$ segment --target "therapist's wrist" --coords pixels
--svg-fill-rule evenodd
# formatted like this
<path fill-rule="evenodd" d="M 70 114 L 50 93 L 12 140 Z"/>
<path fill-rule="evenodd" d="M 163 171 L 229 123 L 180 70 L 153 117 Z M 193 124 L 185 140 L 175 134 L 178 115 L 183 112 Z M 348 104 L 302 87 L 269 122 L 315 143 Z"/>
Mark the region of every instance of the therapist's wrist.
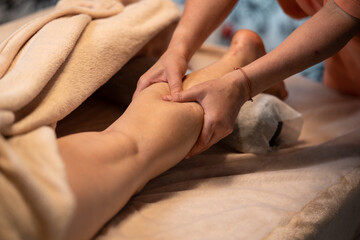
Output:
<path fill-rule="evenodd" d="M 190 62 L 189 61 L 191 57 L 189 51 L 186 46 L 184 46 L 181 44 L 173 44 L 168 46 L 167 52 L 175 54 L 180 57 L 186 60 L 186 62 Z"/>
<path fill-rule="evenodd" d="M 238 70 L 242 74 L 242 78 L 238 78 L 238 79 L 237 83 L 242 85 L 243 89 L 245 88 L 246 89 L 245 92 L 247 92 L 248 100 L 252 102 L 253 102 L 252 96 L 253 97 L 252 83 L 249 78 L 245 71 L 240 67 L 235 67 L 234 70 Z"/>
<path fill-rule="evenodd" d="M 236 96 L 237 101 L 242 105 L 247 101 L 249 100 L 249 92 L 248 88 L 246 84 L 246 81 L 241 73 L 236 70 L 233 71 L 228 73 L 223 76 L 222 79 L 223 81 L 227 81 L 230 86 L 232 87 L 233 91 L 235 91 L 237 92 Z"/>
<path fill-rule="evenodd" d="M 239 92 L 239 96 L 240 96 L 242 102 L 244 103 L 247 101 L 252 101 L 252 99 L 255 95 L 252 89 L 252 83 L 251 81 L 244 70 L 242 68 L 236 67 L 233 72 L 230 73 L 234 75 L 233 82 L 233 86 L 237 88 Z"/>
<path fill-rule="evenodd" d="M 202 45 L 200 44 L 202 43 L 194 42 L 193 36 L 189 36 L 189 31 L 186 31 L 177 29 L 174 33 L 169 45 L 168 50 L 175 52 L 183 57 L 189 62 L 191 58 L 198 48 L 198 45 Z"/>

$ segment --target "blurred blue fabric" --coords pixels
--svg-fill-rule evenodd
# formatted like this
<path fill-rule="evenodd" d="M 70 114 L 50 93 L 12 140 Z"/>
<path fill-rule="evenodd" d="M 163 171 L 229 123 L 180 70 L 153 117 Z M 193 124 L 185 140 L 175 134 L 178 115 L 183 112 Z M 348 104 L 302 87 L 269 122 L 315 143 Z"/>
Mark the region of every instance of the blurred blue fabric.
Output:
<path fill-rule="evenodd" d="M 56 4 L 57 0 L 0 0 L 0 24 L 19 18 L 25 16 L 38 10 L 52 5 Z"/>

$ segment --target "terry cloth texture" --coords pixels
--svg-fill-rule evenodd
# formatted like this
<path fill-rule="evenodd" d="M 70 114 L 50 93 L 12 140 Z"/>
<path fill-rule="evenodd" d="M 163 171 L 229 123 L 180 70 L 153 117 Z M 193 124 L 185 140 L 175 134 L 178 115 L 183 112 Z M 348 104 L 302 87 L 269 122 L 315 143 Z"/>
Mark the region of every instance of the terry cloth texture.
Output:
<path fill-rule="evenodd" d="M 56 137 L 53 128 L 59 120 L 63 118 L 76 108 L 115 73 L 150 40 L 163 29 L 178 19 L 179 12 L 176 6 L 169 0 L 145 0 L 124 6 L 121 1 L 111 0 L 62 0 L 56 7 L 37 18 L 26 23 L 0 44 L 0 187 L 1 191 L 0 206 L 0 239 L 61 239 L 73 210 L 74 200 L 66 180 L 66 173 L 57 148 Z"/>

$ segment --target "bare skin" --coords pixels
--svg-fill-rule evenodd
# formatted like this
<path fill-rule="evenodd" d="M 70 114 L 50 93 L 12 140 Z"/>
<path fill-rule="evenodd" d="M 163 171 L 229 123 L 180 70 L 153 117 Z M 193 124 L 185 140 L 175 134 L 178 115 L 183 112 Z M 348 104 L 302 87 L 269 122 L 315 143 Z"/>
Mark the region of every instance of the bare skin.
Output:
<path fill-rule="evenodd" d="M 158 83 L 152 85 L 141 92 L 135 100 L 131 102 L 124 114 L 105 130 L 101 132 L 84 132 L 66 136 L 58 139 L 59 149 L 66 166 L 69 183 L 74 193 L 77 205 L 72 219 L 66 239 L 88 239 L 95 235 L 98 230 L 125 205 L 132 195 L 140 191 L 145 184 L 151 179 L 177 164 L 187 155 L 194 145 L 201 131 L 204 118 L 204 112 L 201 106 L 196 102 L 180 103 L 163 101 L 162 97 L 170 93 L 167 83 Z M 187 89 L 204 83 L 208 79 L 216 78 L 230 71 L 236 66 L 242 66 L 251 62 L 264 54 L 261 39 L 251 31 L 242 31 L 236 35 L 228 52 L 217 62 L 186 77 L 183 88 Z M 232 97 L 238 97 L 245 101 L 246 97 L 240 96 L 228 96 Z"/>
<path fill-rule="evenodd" d="M 186 102 L 190 101 L 201 102 L 204 110 L 204 123 L 200 137 L 188 155 L 192 156 L 204 151 L 224 137 L 232 132 L 235 119 L 243 103 L 248 100 L 250 95 L 247 83 L 238 85 L 236 77 L 230 77 L 219 83 L 215 81 L 228 73 L 233 72 L 236 67 L 248 65 L 252 59 L 256 59 L 266 54 L 262 39 L 255 33 L 248 30 L 239 30 L 234 36 L 228 53 L 222 59 L 210 66 L 198 72 L 193 73 L 191 76 L 197 80 L 197 83 L 204 83 L 195 86 L 187 83 L 187 76 L 183 84 L 186 95 L 175 94 L 175 99 L 170 95 L 164 96 L 163 99 L 169 101 Z M 284 83 L 280 82 L 266 91 L 265 92 L 276 96 L 283 99 L 287 96 L 287 92 Z M 243 64 L 239 66 L 233 58 L 242 59 Z M 207 98 L 212 95 L 218 95 L 218 98 Z M 230 86 L 232 87 L 232 91 L 225 90 Z M 220 131 L 213 132 L 216 126 Z M 215 112 L 210 111 L 214 108 L 219 110 Z M 249 52 L 245 57 L 243 54 L 244 52 Z M 251 39 L 251 41 L 245 40 L 242 38 Z M 219 101 L 220 98 L 224 101 Z M 251 51 L 249 49 L 256 49 Z M 223 116 L 227 116 L 225 119 Z"/>
<path fill-rule="evenodd" d="M 192 55 L 209 35 L 223 20 L 237 1 L 233 0 L 226 0 L 222 1 L 214 0 L 203 1 L 199 0 L 187 0 L 185 6 L 184 13 L 173 35 L 168 49 L 154 66 L 140 78 L 134 97 L 151 84 L 158 82 L 168 82 L 171 90 L 172 100 L 178 102 L 197 101 L 204 109 L 207 116 L 204 123 L 206 130 L 202 134 L 197 145 L 197 149 L 192 150 L 192 154 L 200 153 L 228 134 L 228 128 L 223 126 L 228 124 L 238 112 L 238 106 L 242 99 L 237 103 L 222 96 L 227 95 L 235 95 L 236 86 L 247 83 L 241 71 L 234 71 L 193 89 L 181 91 L 181 84 L 183 75 L 187 67 L 188 62 Z M 332 0 L 328 0 L 320 10 L 301 26 L 295 30 L 292 34 L 275 49 L 257 60 L 247 65 L 243 68 L 251 81 L 252 89 L 252 96 L 271 88 L 273 93 L 282 89 L 281 85 L 274 87 L 277 83 L 307 68 L 328 58 L 339 51 L 360 31 L 360 20 L 345 12 Z M 295 0 L 281 0 L 280 3 L 288 12 Z M 305 13 L 296 9 L 296 17 L 302 17 Z M 234 83 L 234 85 L 224 86 L 224 82 Z M 217 119 L 219 115 L 223 116 L 221 120 Z M 209 102 L 218 103 L 211 106 Z M 241 94 L 247 94 L 245 89 Z"/>
<path fill-rule="evenodd" d="M 144 89 L 154 83 L 159 82 L 168 82 L 171 90 L 172 95 L 179 92 L 183 89 L 181 80 L 185 74 L 187 68 L 187 64 L 192 56 L 210 34 L 227 16 L 235 5 L 238 0 L 229 0 L 223 1 L 213 0 L 204 2 L 203 0 L 191 0 L 186 3 L 183 15 L 174 33 L 167 51 L 163 54 L 157 63 L 146 73 L 139 79 L 137 88 L 134 94 L 135 97 Z M 198 9 L 202 9 L 202 11 L 197 11 Z"/>

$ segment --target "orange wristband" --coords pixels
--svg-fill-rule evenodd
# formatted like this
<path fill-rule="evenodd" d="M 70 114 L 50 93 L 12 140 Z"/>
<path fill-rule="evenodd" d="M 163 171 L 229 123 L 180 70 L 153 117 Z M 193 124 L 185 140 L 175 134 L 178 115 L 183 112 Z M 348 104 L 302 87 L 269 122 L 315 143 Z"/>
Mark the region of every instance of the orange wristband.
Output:
<path fill-rule="evenodd" d="M 250 80 L 247 75 L 243 69 L 239 67 L 235 67 L 234 70 L 240 70 L 242 73 L 247 82 L 247 84 L 249 92 L 249 97 L 248 101 L 249 101 L 253 102 L 251 91 L 251 84 Z"/>

